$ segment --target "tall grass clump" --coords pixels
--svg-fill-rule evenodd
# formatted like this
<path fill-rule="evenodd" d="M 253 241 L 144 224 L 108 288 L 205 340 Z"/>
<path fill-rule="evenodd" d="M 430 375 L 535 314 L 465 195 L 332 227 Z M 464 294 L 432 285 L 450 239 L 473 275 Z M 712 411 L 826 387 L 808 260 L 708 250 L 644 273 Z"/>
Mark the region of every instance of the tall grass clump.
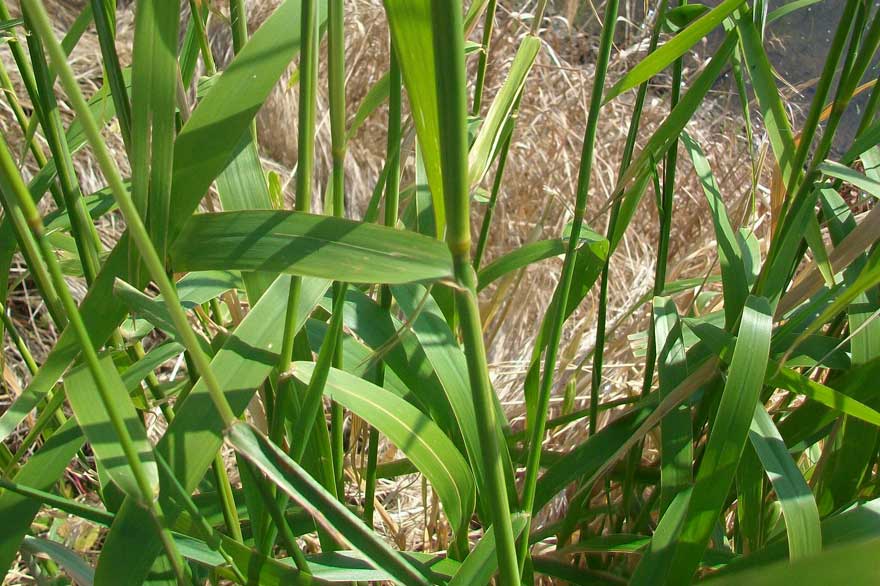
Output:
<path fill-rule="evenodd" d="M 509 171 L 536 87 L 545 21 L 558 8 L 538 0 L 516 43 L 498 43 L 497 19 L 516 7 L 494 0 L 384 0 L 381 45 L 389 48 L 385 72 L 355 101 L 349 87 L 362 56 L 347 49 L 357 4 L 334 0 L 284 0 L 254 28 L 247 1 L 89 1 L 64 33 L 46 0 L 0 1 L 1 81 L 11 126 L 0 139 L 0 251 L 4 382 L 15 396 L 0 416 L 0 559 L 10 584 L 367 584 L 684 584 L 873 583 L 880 537 L 880 290 L 880 121 L 880 89 L 870 77 L 880 43 L 880 10 L 866 0 L 838 0 L 840 14 L 807 112 L 796 119 L 768 54 L 774 22 L 823 0 L 797 0 L 770 7 L 760 0 L 725 0 L 707 5 L 668 0 L 650 3 L 640 58 L 619 71 L 623 2 L 604 1 L 582 127 L 563 129 L 583 138 L 558 234 L 487 255 L 505 228 L 494 216 L 512 181 Z M 541 317 L 535 323 L 516 392 L 525 416 L 514 419 L 499 399 L 489 359 L 501 293 L 520 287 L 525 269 L 553 272 Z M 716 137 L 694 131 L 724 77 L 731 76 L 749 146 L 739 165 L 753 181 L 744 205 L 734 206 L 711 155 Z M 290 206 L 283 177 L 263 159 L 266 127 L 256 120 L 279 83 L 295 90 L 296 165 Z M 363 207 L 351 195 L 349 142 L 368 119 L 384 120 L 381 162 Z M 672 242 L 693 205 L 713 234 L 710 270 L 678 279 Z M 612 315 L 645 316 L 631 340 L 635 364 L 623 389 L 612 388 L 607 353 L 620 335 Z M 410 541 L 396 523 L 386 485 L 420 484 L 420 536 Z M 634 233 L 651 245 L 648 283 L 617 283 L 613 268 Z M 78 80 L 71 54 L 90 34 L 96 36 L 103 84 L 94 92 Z M 627 110 L 607 198 L 596 196 L 609 178 L 602 123 L 614 108 Z M 571 325 L 588 307 L 593 346 L 584 352 Z M 42 323 L 18 321 L 10 310 L 20 290 Z M 613 307 L 615 286 L 647 291 L 632 307 Z M 23 326 L 55 331 L 50 348 L 34 348 Z M 82 159 L 97 165 L 100 190 L 88 189 Z M 589 371 L 584 409 L 573 408 L 582 372 Z M 218 28 L 232 40 L 230 55 L 215 55 Z M 547 436 L 565 428 L 577 440 L 551 446 Z M 841 121 L 857 114 L 855 137 L 845 140 Z M 134 36 L 120 35 L 123 10 L 130 10 Z M 92 535 L 87 545 L 69 536 L 73 524 Z M 702 191 L 697 202 L 680 196 L 691 181 Z M 648 116 L 649 100 L 663 100 L 663 117 Z M 526 210 L 542 225 L 552 207 Z M 713 48 L 709 60 L 692 59 L 703 44 Z M 7 366 L 8 358 L 23 363 L 26 377 Z M 633 221 L 646 208 L 650 225 Z"/>

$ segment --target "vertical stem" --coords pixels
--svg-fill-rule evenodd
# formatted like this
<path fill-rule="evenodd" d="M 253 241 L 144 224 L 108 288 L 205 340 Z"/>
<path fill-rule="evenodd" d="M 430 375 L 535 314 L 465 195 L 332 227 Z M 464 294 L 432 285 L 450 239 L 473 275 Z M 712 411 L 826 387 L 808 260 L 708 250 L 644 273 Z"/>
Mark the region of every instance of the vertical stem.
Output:
<path fill-rule="evenodd" d="M 125 187 L 118 169 L 102 137 L 96 122 L 84 98 L 64 52 L 54 34 L 42 0 L 32 0 L 32 18 L 35 31 L 45 43 L 62 85 L 65 89 L 72 106 L 79 116 L 85 134 L 128 227 L 129 234 L 138 248 L 144 263 L 167 303 L 171 319 L 207 388 L 216 409 L 223 422 L 228 425 L 235 421 L 235 416 L 210 366 L 210 361 L 200 346 L 181 305 L 175 289 L 164 269 L 163 264 L 155 250 L 130 195 Z"/>
<path fill-rule="evenodd" d="M 131 152 L 132 111 L 127 89 L 125 85 L 119 60 L 115 46 L 115 14 L 111 11 L 112 5 L 104 0 L 92 0 L 93 16 L 102 54 L 103 65 L 106 73 L 107 82 L 110 88 L 122 137 L 125 144 L 127 152 Z M 114 7 L 115 2 L 111 2 Z"/>
<path fill-rule="evenodd" d="M 128 432 L 122 415 L 112 397 L 110 386 L 75 301 L 66 285 L 61 269 L 46 235 L 42 219 L 30 194 L 16 167 L 5 140 L 0 136 L 0 185 L 13 206 L 20 210 L 27 222 L 35 239 L 43 253 L 54 286 L 64 307 L 71 327 L 79 340 L 83 357 L 96 385 L 100 399 L 107 413 L 112 427 L 118 439 L 139 491 L 141 504 L 149 509 L 157 523 L 162 540 L 181 586 L 185 586 L 185 579 L 176 549 L 167 532 L 161 525 L 161 513 L 156 504 L 154 490 L 144 469 L 136 448 Z"/>
<path fill-rule="evenodd" d="M 512 139 L 513 131 L 515 126 L 516 114 L 514 114 L 509 122 L 509 133 L 506 137 L 499 153 L 499 158 L 493 181 L 493 186 L 481 226 L 473 262 L 474 269 L 478 271 L 483 257 L 488 240 L 488 237 L 502 181 Z M 513 111 L 518 112 L 519 101 L 519 97 Z"/>
<path fill-rule="evenodd" d="M 345 122 L 345 81 L 344 6 L 343 0 L 331 0 L 328 5 L 328 80 L 331 135 L 333 216 L 345 217 L 344 164 L 346 151 Z M 341 499 L 344 494 L 344 414 L 342 406 L 335 402 L 331 402 L 331 451 L 333 459 L 336 490 Z M 343 369 L 343 342 L 344 338 L 341 334 L 336 337 L 333 366 L 338 369 Z M 341 305 L 331 307 L 334 312 L 343 312 L 345 284 L 334 283 L 334 299 L 341 299 Z"/>
<path fill-rule="evenodd" d="M 501 585 L 518 586 L 520 579 L 503 466 L 495 431 L 497 425 L 493 391 L 490 382 L 476 294 L 476 275 L 470 262 L 470 225 L 467 162 L 468 151 L 465 65 L 461 2 L 445 0 L 431 0 L 438 101 L 440 105 L 439 118 L 444 195 L 447 214 L 447 242 L 453 257 L 455 277 L 460 287 L 455 293 L 476 416 L 481 423 L 478 427 L 489 496 Z"/>
<path fill-rule="evenodd" d="M 535 414 L 534 426 L 531 430 L 522 502 L 523 510 L 531 515 L 534 504 L 535 491 L 540 463 L 540 457 L 554 376 L 557 356 L 573 277 L 577 245 L 583 223 L 590 185 L 595 141 L 605 82 L 617 18 L 619 0 L 607 0 L 602 32 L 581 157 L 572 227 L 564 260 L 561 278 L 554 296 L 556 306 L 550 308 L 552 320 Z M 519 555 L 520 569 L 524 566 L 528 553 L 528 537 L 532 518 L 528 516 L 520 545 Z"/>
<path fill-rule="evenodd" d="M 389 109 L 387 129 L 386 159 L 387 173 L 385 186 L 384 225 L 394 228 L 397 224 L 399 201 L 400 164 L 401 119 L 402 87 L 401 73 L 394 47 L 391 41 L 390 52 L 389 81 Z M 371 427 L 369 433 L 367 468 L 365 479 L 364 514 L 365 522 L 372 527 L 373 521 L 377 474 L 379 434 L 377 429 Z M 379 295 L 379 303 L 384 311 L 390 311 L 392 303 L 391 287 L 382 286 Z M 383 360 L 377 364 L 375 383 L 380 387 L 384 385 L 385 371 L 386 366 Z"/>
<path fill-rule="evenodd" d="M 497 4 L 497 0 L 489 0 L 486 9 L 483 33 L 482 37 L 480 54 L 478 59 L 477 72 L 472 109 L 471 114 L 474 116 L 479 116 L 481 108 L 489 52 L 490 48 L 491 38 L 493 32 L 495 15 Z"/>
<path fill-rule="evenodd" d="M 53 89 L 53 80 L 48 67 L 40 38 L 36 35 L 28 35 L 27 41 L 32 63 L 35 80 L 37 84 L 41 106 L 37 111 L 41 116 L 40 121 L 56 165 L 63 198 L 71 223 L 71 232 L 74 238 L 86 281 L 90 286 L 98 273 L 100 262 L 98 257 L 100 242 L 97 232 L 86 209 L 73 167 L 70 151 L 66 139 Z M 22 6 L 25 22 L 31 28 L 28 4 Z"/>
<path fill-rule="evenodd" d="M 216 74 L 217 71 L 216 66 L 207 36 L 205 24 L 201 17 L 199 3 L 195 0 L 189 0 L 190 9 L 192 16 L 192 24 L 195 28 L 195 34 L 203 60 L 206 74 L 210 76 Z"/>
<path fill-rule="evenodd" d="M 589 427 L 590 436 L 596 432 L 598 413 L 599 395 L 603 367 L 607 317 L 607 301 L 610 260 L 614 250 L 610 249 L 600 279 L 600 286 L 592 371 L 591 376 Z M 642 111 L 647 94 L 648 82 L 646 81 L 639 86 L 621 162 L 618 175 L 622 176 L 629 166 L 634 152 Z M 655 50 L 658 44 L 660 31 L 664 21 L 668 0 L 660 0 L 656 18 L 653 28 L 648 50 L 649 54 Z M 613 204 L 606 232 L 608 239 L 612 239 L 620 209 L 620 199 Z"/>

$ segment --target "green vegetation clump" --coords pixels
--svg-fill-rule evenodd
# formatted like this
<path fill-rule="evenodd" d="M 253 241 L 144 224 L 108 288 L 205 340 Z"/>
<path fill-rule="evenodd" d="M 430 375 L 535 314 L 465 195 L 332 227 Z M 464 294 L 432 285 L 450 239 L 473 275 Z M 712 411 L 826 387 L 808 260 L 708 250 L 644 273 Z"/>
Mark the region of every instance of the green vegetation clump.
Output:
<path fill-rule="evenodd" d="M 840 12 L 810 104 L 795 125 L 768 54 L 773 23 L 820 0 L 795 0 L 769 10 L 763 0 L 725 0 L 707 5 L 661 0 L 651 7 L 639 58 L 619 72 L 620 0 L 605 0 L 586 81 L 586 112 L 580 154 L 560 233 L 486 256 L 505 227 L 492 217 L 508 183 L 505 172 L 532 95 L 547 90 L 529 83 L 542 62 L 546 0 L 539 0 L 508 55 L 497 58 L 498 1 L 383 0 L 387 70 L 355 104 L 348 104 L 347 26 L 358 12 L 344 0 L 284 0 L 250 31 L 246 1 L 134 0 L 133 36 L 123 50 L 115 0 L 91 0 L 63 30 L 42 0 L 21 0 L 19 18 L 0 0 L 0 33 L 10 60 L 0 63 L 5 104 L 23 142 L 0 137 L 0 268 L 4 309 L 21 290 L 57 337 L 37 353 L 8 312 L 3 311 L 4 352 L 30 371 L 23 380 L 4 364 L 4 381 L 15 394 L 0 416 L 0 563 L 10 583 L 131 585 L 396 583 L 410 585 L 620 584 L 871 583 L 876 577 L 880 400 L 875 388 L 880 371 L 880 169 L 880 90 L 869 77 L 880 42 L 880 10 L 865 0 L 838 0 Z M 493 386 L 486 341 L 503 293 L 519 286 L 526 269 L 553 273 L 549 302 L 533 325 L 517 396 L 525 415 L 511 422 Z M 725 76 L 733 79 L 748 147 L 739 164 L 751 181 L 746 204 L 734 213 L 709 155 L 716 137 L 692 129 Z M 255 120 L 293 62 L 297 104 L 288 132 L 297 139 L 292 206 L 281 176 L 264 165 Z M 364 210 L 354 209 L 346 175 L 349 140 L 385 109 L 381 167 Z M 673 278 L 672 235 L 685 229 L 681 206 L 697 206 L 713 237 L 711 268 L 696 278 Z M 614 307 L 613 288 L 636 289 L 636 283 L 615 283 L 611 267 L 633 231 L 651 244 L 649 291 L 630 307 Z M 639 312 L 648 316 L 632 343 L 636 360 L 627 392 L 610 388 L 607 359 L 620 321 Z M 419 538 L 409 540 L 380 494 L 382 485 L 405 478 L 421 483 Z M 97 37 L 103 85 L 84 92 L 70 57 L 84 34 Z M 625 108 L 628 120 L 610 179 L 602 141 L 611 113 Z M 567 329 L 588 303 L 592 349 L 585 353 Z M 100 169 L 100 190 L 86 190 L 80 150 Z M 217 56 L 209 32 L 221 25 L 231 39 L 231 58 Z M 649 116 L 650 84 L 662 82 L 667 109 Z M 857 112 L 855 138 L 842 145 L 841 120 Z M 685 66 L 708 37 L 714 38 L 711 58 Z M 574 430 L 563 450 L 547 448 L 548 435 Z M 330 151 L 326 184 L 318 173 L 319 150 Z M 108 217 L 125 224 L 124 233 L 98 232 Z M 689 181 L 700 187 L 697 202 L 679 197 Z M 574 409 L 581 380 L 589 383 L 584 409 Z M 653 197 L 649 227 L 633 220 Z M 606 200 L 595 202 L 598 184 L 611 182 Z"/>

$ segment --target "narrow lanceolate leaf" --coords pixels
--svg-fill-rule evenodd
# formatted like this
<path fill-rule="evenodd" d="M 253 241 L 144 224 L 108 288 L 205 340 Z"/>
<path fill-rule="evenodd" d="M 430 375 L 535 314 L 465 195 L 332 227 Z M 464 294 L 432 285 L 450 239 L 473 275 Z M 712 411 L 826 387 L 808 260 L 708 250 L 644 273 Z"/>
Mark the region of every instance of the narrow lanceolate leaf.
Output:
<path fill-rule="evenodd" d="M 171 239 L 196 208 L 213 181 L 229 162 L 230 154 L 299 48 L 300 0 L 285 0 L 255 33 L 195 109 L 175 141 L 174 175 L 172 187 L 170 223 Z M 129 241 L 126 235 L 111 253 L 81 307 L 81 312 L 92 341 L 97 344 L 105 341 L 125 317 L 125 305 L 112 295 L 112 286 L 117 276 L 129 281 L 127 262 Z M 17 400 L 0 418 L 0 440 L 5 439 L 50 390 L 79 352 L 78 342 L 72 332 L 66 329 L 34 378 Z"/>
<path fill-rule="evenodd" d="M 637 86 L 650 79 L 680 57 L 709 33 L 742 4 L 744 0 L 726 0 L 695 21 L 636 65 L 607 92 L 603 102 L 607 103 L 622 93 Z"/>
<path fill-rule="evenodd" d="M 290 277 L 281 276 L 250 311 L 212 359 L 211 367 L 235 414 L 242 413 L 259 387 L 277 364 L 283 329 L 278 327 L 285 315 Z M 175 417 L 156 448 L 168 463 L 186 490 L 194 491 L 222 445 L 223 425 L 204 384 L 200 381 L 193 388 L 183 403 L 177 406 Z M 140 536 L 136 527 L 143 522 L 139 507 L 128 498 L 116 518 L 104 546 L 102 557 L 113 561 L 105 567 L 99 560 L 96 583 L 119 584 L 120 577 L 112 569 L 125 566 L 131 583 L 140 585 L 161 548 L 154 531 Z M 301 327 L 329 285 L 329 281 L 304 279 L 302 293 L 297 311 L 297 331 Z M 179 505 L 167 499 L 163 492 L 160 496 L 160 504 L 168 522 L 172 523 L 181 510 Z"/>
<path fill-rule="evenodd" d="M 764 374 L 769 355 L 770 338 L 772 327 L 772 312 L 768 303 L 764 298 L 750 297 L 745 305 L 739 334 L 715 421 L 698 471 L 683 527 L 672 560 L 669 576 L 669 584 L 683 584 L 689 582 L 706 548 L 712 531 L 719 517 L 733 481 L 737 466 L 744 448 L 753 415 L 763 384 Z"/>
<path fill-rule="evenodd" d="M 529 35 L 523 39 L 515 56 L 507 78 L 492 103 L 469 153 L 469 167 L 468 174 L 471 185 L 479 183 L 484 177 L 502 141 L 505 127 L 522 92 L 526 79 L 541 46 L 540 38 Z"/>
<path fill-rule="evenodd" d="M 471 389 L 467 376 L 467 359 L 435 299 L 428 295 L 427 289 L 418 285 L 392 287 L 394 298 L 407 318 L 428 362 L 434 371 L 457 422 L 468 458 L 475 473 L 481 498 L 486 498 L 483 483 L 483 464 L 480 455 L 479 425 L 485 425 L 478 420 L 470 395 Z M 513 470 L 505 444 L 501 443 L 499 453 L 505 472 L 512 479 Z M 503 433 L 500 422 L 496 427 L 495 433 L 502 441 Z M 503 413 L 496 402 L 497 421 L 503 421 Z"/>
<path fill-rule="evenodd" d="M 115 433 L 103 402 L 97 399 L 97 387 L 89 370 L 82 365 L 68 374 L 64 383 L 66 393 L 77 420 L 96 456 L 113 482 L 129 496 L 138 500 L 143 496 L 123 450 L 120 440 Z M 119 410 L 155 496 L 159 488 L 158 468 L 144 427 L 133 405 L 126 389 L 110 357 L 105 355 L 100 362 L 108 381 L 113 400 Z"/>
<path fill-rule="evenodd" d="M 457 531 L 466 531 L 475 505 L 474 481 L 467 463 L 459 451 L 430 418 L 410 404 L 388 391 L 362 379 L 331 367 L 324 390 L 325 395 L 353 412 L 377 429 L 402 451 L 418 470 L 424 474 L 437 492 L 452 527 Z M 295 362 L 293 375 L 306 384 L 310 381 L 316 365 L 310 362 Z"/>
<path fill-rule="evenodd" d="M 94 571 L 83 558 L 74 551 L 60 543 L 46 539 L 27 536 L 22 545 L 22 549 L 32 554 L 42 554 L 47 556 L 59 566 L 79 586 L 91 586 L 94 578 Z"/>
<path fill-rule="evenodd" d="M 340 218 L 285 211 L 243 211 L 195 215 L 186 224 L 171 251 L 172 266 L 178 271 L 227 269 L 247 271 L 262 270 L 325 278 L 346 282 L 365 283 L 400 283 L 438 280 L 452 277 L 452 263 L 448 250 L 441 242 L 425 236 L 369 223 L 357 222 Z"/>
<path fill-rule="evenodd" d="M 699 145 L 684 131 L 680 137 L 690 155 L 710 208 L 715 233 L 723 285 L 724 307 L 727 327 L 732 327 L 738 318 L 749 292 L 749 285 L 741 252 L 736 235 L 728 216 L 720 190 L 707 160 Z"/>
<path fill-rule="evenodd" d="M 564 254 L 566 246 L 566 240 L 562 239 L 544 240 L 528 243 L 500 257 L 481 269 L 478 274 L 478 283 L 477 290 L 480 291 L 496 280 L 514 271 L 536 262 Z"/>
<path fill-rule="evenodd" d="M 756 407 L 749 433 L 749 438 L 775 491 L 785 519 L 788 538 L 789 556 L 793 560 L 818 553 L 822 547 L 822 540 L 819 513 L 814 497 L 802 474 L 789 453 L 783 440 L 766 410 L 759 403 Z"/>
<path fill-rule="evenodd" d="M 435 68 L 433 33 L 431 19 L 431 4 L 429 0 L 384 0 L 386 14 L 411 109 L 433 201 L 436 235 L 442 237 L 445 226 L 445 212 L 439 136 L 439 120 Z"/>
<path fill-rule="evenodd" d="M 480 586 L 487 584 L 497 569 L 497 557 L 495 553 L 495 542 L 494 529 L 490 527 L 464 561 L 448 583 L 448 586 Z M 518 538 L 525 526 L 526 520 L 524 514 L 515 514 L 511 519 L 513 527 L 514 537 Z"/>
<path fill-rule="evenodd" d="M 851 184 L 868 193 L 874 197 L 880 199 L 880 183 L 876 180 L 866 176 L 851 168 L 832 161 L 826 161 L 818 165 L 818 170 L 827 176 L 839 179 Z"/>
<path fill-rule="evenodd" d="M 137 2 L 132 62 L 132 138 L 131 153 L 133 190 L 132 197 L 147 225 L 156 250 L 163 259 L 167 246 L 175 132 L 176 96 L 178 74 L 177 44 L 180 15 L 179 0 L 167 0 L 162 2 Z"/>
<path fill-rule="evenodd" d="M 328 492 L 284 452 L 247 424 L 237 422 L 228 433 L 229 441 L 236 451 L 253 464 L 292 499 L 305 509 L 328 531 L 337 535 L 367 558 L 375 568 L 386 571 L 402 584 L 424 586 L 431 584 L 422 573 L 370 529 L 353 513 Z"/>
<path fill-rule="evenodd" d="M 49 491 L 63 474 L 71 460 L 84 443 L 85 439 L 75 420 L 70 419 L 56 431 L 36 453 L 32 455 L 15 476 L 14 481 L 18 484 L 42 491 Z M 0 495 L 0 518 L 2 518 L 3 530 L 0 534 L 0 569 L 5 575 L 16 556 L 21 543 L 41 505 L 39 501 L 34 500 L 9 490 L 4 490 Z"/>
<path fill-rule="evenodd" d="M 661 421 L 661 512 L 670 504 L 675 495 L 690 485 L 692 480 L 693 454 L 692 424 L 690 407 L 684 403 L 674 410 Z M 655 326 L 655 342 L 657 350 L 659 386 L 659 393 L 661 400 L 665 397 L 687 377 L 687 364 L 681 324 L 674 302 L 668 298 L 656 297 L 653 302 Z"/>

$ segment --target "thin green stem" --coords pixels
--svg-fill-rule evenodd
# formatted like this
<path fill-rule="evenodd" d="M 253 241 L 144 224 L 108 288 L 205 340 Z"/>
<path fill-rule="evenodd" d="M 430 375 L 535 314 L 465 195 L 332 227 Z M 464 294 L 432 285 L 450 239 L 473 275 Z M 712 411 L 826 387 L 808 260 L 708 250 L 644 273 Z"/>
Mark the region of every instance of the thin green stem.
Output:
<path fill-rule="evenodd" d="M 491 38 L 493 32 L 497 0 L 489 0 L 486 9 L 484 25 L 480 51 L 478 59 L 476 83 L 475 84 L 473 103 L 471 113 L 474 116 L 479 116 L 481 109 L 489 51 L 490 50 Z"/>
<path fill-rule="evenodd" d="M 483 218 L 474 256 L 473 265 L 475 270 L 479 271 L 482 259 L 488 242 L 488 238 L 495 209 L 501 186 L 512 139 L 513 132 L 516 122 L 516 113 L 518 110 L 519 98 L 517 98 L 517 104 L 514 109 L 514 113 L 508 122 L 509 130 L 499 153 L 498 160 L 489 201 Z"/>
<path fill-rule="evenodd" d="M 194 0 L 189 0 L 190 9 L 192 16 L 192 25 L 195 30 L 195 35 L 203 61 L 205 69 L 205 73 L 209 76 L 216 74 L 217 70 L 216 66 L 207 36 L 205 24 L 201 17 L 199 3 Z"/>
<path fill-rule="evenodd" d="M 400 172 L 400 158 L 402 94 L 402 84 L 401 73 L 394 47 L 391 41 L 390 52 L 389 79 L 389 106 L 386 148 L 386 174 L 384 200 L 384 225 L 395 228 L 398 220 Z M 369 434 L 367 465 L 365 477 L 364 520 L 372 528 L 373 522 L 377 475 L 379 434 L 377 429 L 370 427 Z M 385 311 L 390 312 L 393 299 L 390 287 L 382 286 L 379 292 L 379 305 Z M 380 360 L 376 365 L 375 384 L 382 387 L 385 380 L 385 362 Z"/>
<path fill-rule="evenodd" d="M 27 41 L 41 105 L 37 112 L 42 116 L 40 120 L 56 166 L 62 193 L 70 220 L 71 232 L 75 242 L 87 284 L 93 283 L 98 272 L 100 264 L 99 258 L 100 240 L 85 205 L 73 167 L 73 163 L 53 90 L 53 80 L 44 54 L 41 39 L 36 35 L 29 35 Z M 27 3 L 22 6 L 26 24 L 30 25 L 30 17 Z"/>
<path fill-rule="evenodd" d="M 600 111 L 618 12 L 618 0 L 607 0 L 602 33 L 580 163 L 573 221 L 563 265 L 562 274 L 554 296 L 554 303 L 550 310 L 552 319 L 545 357 L 543 373 L 535 410 L 534 426 L 531 430 L 525 480 L 523 490 L 522 509 L 531 515 L 534 505 L 536 484 L 540 465 L 540 458 L 554 377 L 557 357 L 573 277 L 577 246 L 583 224 L 592 173 L 593 155 Z M 527 537 L 530 531 L 531 519 L 529 515 L 520 544 L 519 555 L 520 571 L 524 567 L 529 551 Z M 592 405 L 598 405 L 598 400 L 594 399 Z"/>
<path fill-rule="evenodd" d="M 608 288 L 610 261 L 614 249 L 609 250 L 601 275 L 595 339 L 593 357 L 593 368 L 591 380 L 591 411 L 589 421 L 590 436 L 596 432 L 598 413 L 598 399 L 600 391 L 604 357 L 604 346 L 606 337 Z M 647 94 L 648 81 L 639 85 L 618 173 L 618 177 L 622 176 L 630 165 L 635 148 L 642 113 Z M 660 0 L 656 18 L 653 28 L 648 50 L 649 54 L 655 50 L 659 41 L 659 37 L 669 0 Z M 620 211 L 621 202 L 617 198 L 612 207 L 605 236 L 611 241 Z"/>
<path fill-rule="evenodd" d="M 115 3 L 109 3 L 104 0 L 92 0 L 92 5 L 95 25 L 101 50 L 104 69 L 116 112 L 116 116 L 127 152 L 131 152 L 131 145 L 132 113 L 130 100 L 115 45 L 115 14 L 110 10 Z"/>
<path fill-rule="evenodd" d="M 55 37 L 42 0 L 31 0 L 33 27 L 45 44 L 62 84 L 74 109 L 78 115 L 94 155 L 105 177 L 128 227 L 128 231 L 139 251 L 143 261 L 164 299 L 174 325 L 181 337 L 181 341 L 189 353 L 198 372 L 205 384 L 221 419 L 227 425 L 233 423 L 236 418 L 211 368 L 209 359 L 202 349 L 181 305 L 175 289 L 152 243 L 110 152 L 103 140 L 96 122 L 80 89 L 63 49 Z"/>
<path fill-rule="evenodd" d="M 490 494 L 488 499 L 496 543 L 500 583 L 510 586 L 517 586 L 520 582 L 504 469 L 496 434 L 497 422 L 494 392 L 490 382 L 476 292 L 476 275 L 470 261 L 470 228 L 466 88 L 461 2 L 432 0 L 431 4 L 438 103 L 444 195 L 447 214 L 447 242 L 453 257 L 455 277 L 459 287 L 455 294 L 476 417 L 481 423 L 478 428 L 486 477 L 485 484 Z M 457 536 L 459 542 L 468 536 Z"/>
<path fill-rule="evenodd" d="M 76 304 L 66 284 L 58 261 L 47 238 L 41 217 L 27 187 L 19 174 L 5 139 L 0 138 L 0 185 L 14 206 L 21 211 L 43 253 L 50 276 L 68 317 L 70 326 L 79 340 L 83 356 L 95 383 L 99 395 L 139 490 L 141 504 L 150 509 L 159 529 L 159 533 L 169 558 L 175 567 L 178 582 L 183 586 L 185 582 L 184 574 L 178 566 L 179 553 L 161 523 L 161 512 L 156 504 L 154 488 L 151 484 L 117 405 L 113 398 L 110 384 L 100 363 L 99 358 Z"/>
<path fill-rule="evenodd" d="M 345 217 L 344 166 L 346 151 L 346 133 L 345 112 L 346 108 L 345 77 L 344 0 L 330 0 L 328 4 L 328 81 L 331 137 L 333 214 L 336 217 Z M 344 494 L 344 412 L 342 406 L 335 402 L 331 402 L 331 450 L 333 458 L 336 491 L 341 498 Z M 337 335 L 333 363 L 333 367 L 343 369 L 343 335 Z M 334 299 L 341 299 L 344 305 L 344 283 L 334 283 Z M 332 312 L 343 312 L 343 305 L 333 305 Z"/>

